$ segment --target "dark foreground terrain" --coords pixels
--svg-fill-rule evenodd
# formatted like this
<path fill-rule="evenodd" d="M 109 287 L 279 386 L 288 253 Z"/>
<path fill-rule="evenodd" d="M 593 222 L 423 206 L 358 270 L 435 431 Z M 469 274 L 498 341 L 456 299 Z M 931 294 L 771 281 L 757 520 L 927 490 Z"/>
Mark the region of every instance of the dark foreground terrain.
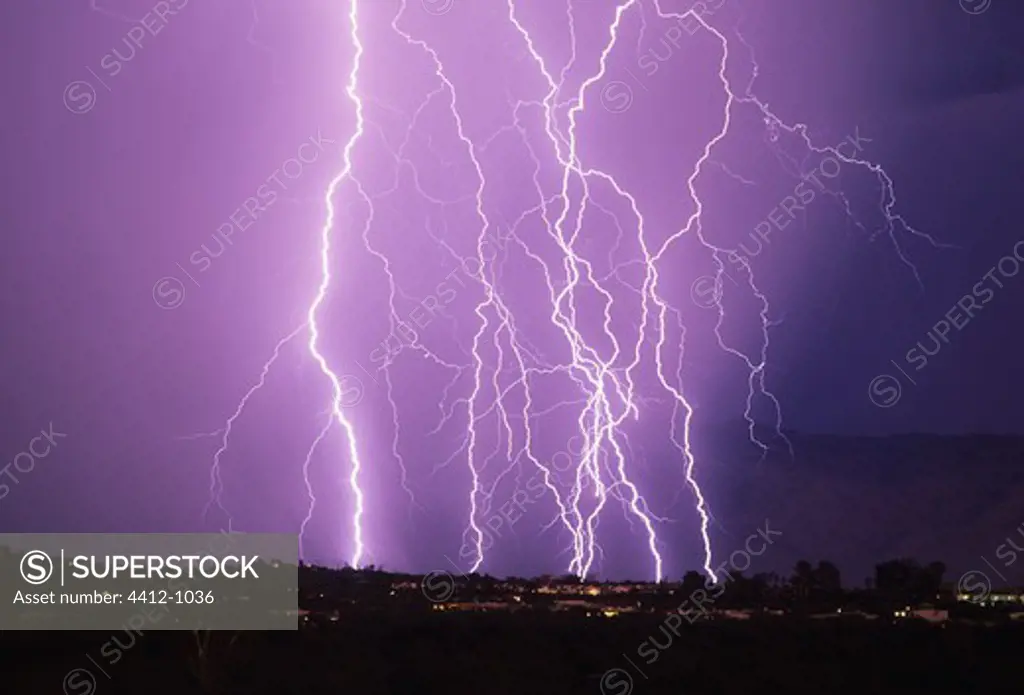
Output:
<path fill-rule="evenodd" d="M 684 624 L 677 635 L 662 630 L 665 621 L 648 616 L 604 618 L 528 613 L 516 615 L 430 615 L 363 617 L 287 633 L 227 633 L 151 632 L 143 634 L 6 632 L 0 638 L 5 663 L 3 693 L 40 695 L 175 694 L 313 695 L 321 693 L 497 695 L 514 693 L 614 695 L 732 693 L 792 693 L 878 695 L 886 693 L 1021 693 L 1020 653 L 1024 642 L 1024 626 L 985 627 L 950 624 L 944 627 L 901 623 L 786 620 Z"/>

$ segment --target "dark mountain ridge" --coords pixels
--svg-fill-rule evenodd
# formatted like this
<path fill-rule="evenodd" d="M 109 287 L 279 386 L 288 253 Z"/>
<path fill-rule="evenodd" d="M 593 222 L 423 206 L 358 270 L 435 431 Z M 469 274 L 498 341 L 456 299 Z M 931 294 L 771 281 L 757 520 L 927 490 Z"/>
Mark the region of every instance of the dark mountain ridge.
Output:
<path fill-rule="evenodd" d="M 996 584 L 1024 584 L 1024 560 L 1009 562 L 1005 549 L 998 560 L 995 551 L 1011 537 L 1024 547 L 1018 527 L 1024 528 L 1024 436 L 982 434 L 958 435 L 909 434 L 884 436 L 846 436 L 785 432 L 795 451 L 791 457 L 783 440 L 769 440 L 761 434 L 773 430 L 760 424 L 756 430 L 773 448 L 766 456 L 746 439 L 746 424 L 719 427 L 704 431 L 697 454 L 715 463 L 701 467 L 700 480 L 714 507 L 718 523 L 712 536 L 720 556 L 747 536 L 739 530 L 758 528 L 767 519 L 784 534 L 785 542 L 763 559 L 769 570 L 788 572 L 798 559 L 832 559 L 844 572 L 844 584 L 857 585 L 872 574 L 875 563 L 898 557 L 910 557 L 926 562 L 939 559 L 948 565 L 951 580 L 972 568 L 986 572 Z"/>

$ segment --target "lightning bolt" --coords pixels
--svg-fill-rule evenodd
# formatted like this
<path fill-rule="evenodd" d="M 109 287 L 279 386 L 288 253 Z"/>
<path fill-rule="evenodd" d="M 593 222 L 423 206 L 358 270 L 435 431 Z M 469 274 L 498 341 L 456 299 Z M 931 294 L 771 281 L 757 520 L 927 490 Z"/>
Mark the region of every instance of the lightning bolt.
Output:
<path fill-rule="evenodd" d="M 349 13 L 350 37 L 355 51 L 346 91 L 355 108 L 356 128 L 343 149 L 343 168 L 329 184 L 325 198 L 327 218 L 321 232 L 321 264 L 322 278 L 315 297 L 308 310 L 308 320 L 310 331 L 308 347 L 311 355 L 332 385 L 331 411 L 334 419 L 344 430 L 348 446 L 348 454 L 351 468 L 348 482 L 354 498 L 354 510 L 351 524 L 354 546 L 350 563 L 353 568 L 360 568 L 364 550 L 362 520 L 364 512 L 364 495 L 359 482 L 362 465 L 358 450 L 355 430 L 345 413 L 342 403 L 343 389 L 341 380 L 331 368 L 326 357 L 319 351 L 320 329 L 317 320 L 317 313 L 326 297 L 331 281 L 331 238 L 336 216 L 334 198 L 340 185 L 351 177 L 353 169 L 352 153 L 365 128 L 362 102 L 357 91 L 359 70 L 364 49 L 359 36 L 358 1 L 352 0 Z M 361 185 L 352 178 L 363 200 L 372 207 Z"/>
<path fill-rule="evenodd" d="M 264 386 L 271 368 L 278 359 L 284 346 L 300 334 L 307 327 L 303 324 L 280 340 L 276 345 L 271 356 L 264 364 L 257 382 L 244 394 L 238 403 L 235 410 L 227 420 L 223 428 L 215 432 L 192 435 L 190 439 L 207 436 L 221 435 L 220 444 L 214 454 L 210 470 L 210 498 L 203 513 L 205 519 L 214 506 L 227 517 L 229 524 L 233 521 L 231 515 L 224 506 L 222 501 L 223 485 L 221 474 L 221 458 L 228 448 L 233 425 L 241 416 L 249 403 L 250 399 Z"/>
<path fill-rule="evenodd" d="M 902 233 L 925 239 L 935 247 L 945 246 L 912 226 L 895 210 L 894 182 L 880 165 L 813 142 L 806 125 L 787 123 L 775 114 L 752 90 L 760 68 L 749 45 L 737 30 L 738 41 L 751 52 L 752 77 L 744 89 L 735 88 L 726 70 L 732 58 L 728 38 L 692 9 L 684 13 L 665 12 L 658 0 L 623 0 L 615 5 L 594 69 L 573 88 L 568 87 L 573 72 L 585 61 L 579 54 L 574 0 L 566 0 L 571 55 L 559 70 L 539 51 L 533 36 L 519 17 L 516 0 L 506 0 L 502 18 L 524 49 L 521 59 L 532 63 L 546 91 L 539 98 L 524 100 L 507 93 L 510 121 L 485 141 L 475 141 L 468 133 L 461 95 L 439 50 L 405 28 L 408 0 L 401 0 L 389 28 L 432 65 L 435 84 L 405 124 L 404 137 L 396 147 L 366 114 L 367 104 L 405 116 L 368 94 L 361 94 L 360 72 L 365 52 L 358 8 L 363 0 L 348 0 L 349 40 L 354 51 L 345 93 L 354 108 L 355 128 L 344 148 L 341 168 L 329 183 L 325 196 L 326 220 L 320 231 L 320 280 L 304 323 L 277 343 L 256 384 L 245 393 L 225 425 L 215 432 L 196 435 L 221 437 L 211 465 L 210 502 L 230 518 L 222 503 L 221 462 L 234 424 L 264 383 L 285 344 L 308 330 L 307 350 L 331 389 L 328 416 L 306 452 L 301 468 L 310 505 L 300 527 L 300 544 L 317 505 L 309 477 L 311 458 L 333 428 L 345 433 L 348 484 L 353 500 L 350 564 L 358 569 L 368 554 L 363 524 L 368 502 L 361 483 L 365 464 L 352 420 L 346 414 L 343 380 L 324 354 L 319 313 L 341 264 L 332 250 L 337 223 L 336 201 L 346 184 L 368 211 L 361 236 L 366 253 L 379 260 L 388 283 L 389 322 L 393 334 L 404 326 L 396 301 L 411 299 L 401 288 L 391 260 L 370 238 L 376 219 L 375 205 L 399 189 L 402 170 L 410 171 L 415 192 L 432 207 L 472 203 L 474 253 L 464 257 L 449 243 L 448 234 L 426 233 L 466 273 L 478 291 L 470 347 L 460 346 L 465 362 L 451 362 L 416 338 L 401 348 L 453 374 L 441 396 L 439 423 L 431 435 L 453 424 L 463 433 L 460 445 L 436 472 L 462 456 L 469 474 L 468 521 L 463 538 L 470 545 L 470 572 L 477 572 L 486 564 L 484 518 L 492 509 L 500 484 L 515 472 L 517 493 L 524 468 L 538 473 L 557 510 L 544 530 L 559 526 L 568 538 L 568 571 L 582 579 L 592 574 L 606 553 L 598 543 L 599 523 L 611 501 L 617 502 L 632 529 L 645 537 L 651 575 L 660 582 L 666 574 L 657 525 L 667 520 L 656 515 L 631 474 L 629 461 L 635 461 L 626 431 L 648 410 L 649 400 L 640 391 L 640 369 L 652 366 L 661 396 L 673 405 L 668 440 L 677 453 L 683 487 L 693 493 L 704 571 L 717 582 L 709 526 L 712 519 L 699 482 L 691 423 L 696 409 L 687 397 L 682 373 L 688 330 L 681 311 L 671 303 L 663 287 L 665 254 L 685 235 L 694 235 L 712 253 L 719 288 L 725 272 L 724 260 L 736 252 L 709 242 L 702 224 L 705 207 L 697 183 L 711 164 L 743 183 L 752 184 L 712 158 L 718 145 L 730 135 L 734 113 L 739 108 L 756 109 L 765 124 L 768 142 L 774 147 L 782 133 L 803 143 L 808 151 L 866 170 L 878 178 L 884 232 L 921 284 L 915 267 L 899 242 Z M 610 173 L 584 164 L 577 127 L 594 91 L 606 77 L 628 12 L 640 13 L 642 39 L 647 28 L 646 2 L 660 21 L 691 19 L 716 38 L 722 53 L 717 74 L 725 98 L 718 130 L 705 143 L 685 183 L 692 210 L 677 230 L 658 243 L 652 240 L 638 199 Z M 445 200 L 428 192 L 408 149 L 425 111 L 440 100 L 464 155 L 472 169 L 474 189 L 465 199 Z M 782 405 L 765 384 L 772 321 L 769 300 L 757 286 L 752 266 L 744 258 L 745 285 L 760 304 L 761 344 L 757 354 L 748 354 L 723 339 L 721 329 L 727 319 L 721 292 L 715 292 L 717 318 L 713 329 L 719 347 L 747 368 L 746 420 L 751 441 L 767 455 L 770 445 L 757 437 L 752 409 L 755 398 L 766 398 L 774 406 L 776 435 L 794 452 L 783 432 Z M 534 205 L 509 223 L 493 212 L 488 196 L 497 183 L 487 180 L 484 154 L 500 138 L 517 138 L 532 163 Z M 513 254 L 534 265 L 543 277 L 549 306 L 543 309 L 561 344 L 542 352 L 525 335 L 506 288 L 503 266 Z M 583 442 L 580 451 L 572 454 L 573 473 L 565 482 L 540 453 L 533 424 L 562 408 L 577 412 L 574 434 Z M 396 167 L 392 188 L 372 195 L 354 174 L 353 150 L 374 132 Z M 402 470 L 401 484 L 416 505 L 401 445 L 400 403 L 394 397 L 392 369 L 398 354 L 389 354 L 379 370 L 392 415 L 392 455 Z M 615 244 L 603 260 L 609 272 L 599 272 L 583 231 L 592 215 L 608 219 L 617 231 Z M 535 398 L 546 379 L 558 378 L 572 384 L 575 395 L 542 409 Z M 599 297 L 603 319 L 596 327 L 582 320 L 580 304 Z M 612 327 L 616 316 L 635 310 L 633 330 L 626 336 Z M 554 192 L 542 181 L 545 160 L 558 166 L 558 184 Z M 484 449 L 485 428 L 494 418 L 499 443 L 489 452 Z M 830 192 L 862 230 L 842 192 Z M 500 252 L 490 257 L 485 252 L 501 229 Z M 773 148 L 784 166 L 800 167 L 780 148 Z M 452 400 L 449 393 L 468 380 L 466 395 Z M 538 225 L 541 239 L 522 234 L 525 225 Z M 628 248 L 636 249 L 625 261 L 618 259 Z M 509 399 L 519 398 L 521 407 L 513 408 Z M 494 473 L 494 459 L 505 461 Z"/>
<path fill-rule="evenodd" d="M 309 501 L 308 511 L 300 527 L 300 556 L 302 552 L 302 537 L 314 511 L 316 499 L 309 478 L 310 459 L 335 423 L 342 428 L 346 437 L 350 472 L 348 481 L 354 500 L 354 509 L 351 522 L 353 548 L 350 561 L 351 567 L 360 568 L 365 548 L 363 537 L 364 494 L 360 484 L 362 465 L 354 427 L 344 412 L 342 378 L 332 369 L 320 346 L 321 330 L 318 320 L 318 313 L 328 293 L 332 278 L 331 240 L 337 214 L 334 199 L 342 184 L 350 179 L 368 206 L 369 200 L 358 181 L 354 179 L 352 153 L 365 130 L 362 101 L 358 93 L 358 79 L 363 50 L 359 35 L 358 4 L 353 0 L 348 14 L 351 41 L 354 48 L 354 55 L 345 92 L 354 106 L 357 126 L 343 149 L 343 167 L 330 182 L 325 195 L 326 219 L 320 234 L 320 257 L 321 279 L 314 297 L 308 309 L 305 323 L 279 341 L 271 357 L 264 365 L 258 382 L 246 392 L 222 430 L 220 448 L 215 452 L 211 470 L 211 495 L 203 516 L 215 505 L 230 518 L 221 501 L 223 486 L 220 471 L 221 456 L 226 452 L 233 424 L 242 414 L 252 397 L 264 386 L 267 375 L 279 356 L 283 346 L 308 328 L 308 351 L 331 386 L 330 421 L 322 428 L 310 447 L 301 467 Z"/>
<path fill-rule="evenodd" d="M 900 259 L 911 271 L 918 285 L 924 289 L 917 267 L 910 261 L 898 238 L 900 232 L 927 240 L 934 248 L 954 248 L 913 227 L 904 217 L 895 211 L 896 200 L 894 183 L 882 166 L 868 160 L 845 155 L 837 147 L 817 145 L 811 139 L 808 126 L 803 123 L 788 123 L 774 113 L 765 102 L 754 94 L 753 88 L 760 71 L 753 49 L 739 31 L 735 31 L 738 40 L 748 50 L 751 61 L 751 77 L 743 92 L 736 91 L 726 72 L 730 58 L 729 42 L 724 34 L 710 25 L 702 14 L 691 10 L 684 13 L 665 12 L 657 0 L 652 0 L 659 18 L 680 20 L 691 17 L 716 38 L 722 50 L 718 76 L 726 97 L 720 131 L 707 143 L 687 182 L 687 188 L 695 209 L 683 229 L 666 242 L 666 246 L 684 234 L 694 231 L 702 245 L 710 250 L 716 267 L 714 301 L 717 317 L 714 332 L 720 349 L 744 362 L 748 372 L 748 392 L 744 414 L 748 424 L 750 440 L 762 450 L 762 460 L 770 448 L 757 437 L 752 413 L 754 397 L 758 394 L 770 401 L 776 414 L 775 435 L 785 442 L 791 457 L 795 455 L 792 444 L 783 432 L 782 407 L 775 395 L 766 388 L 765 377 L 770 344 L 769 331 L 779 323 L 769 319 L 770 308 L 768 299 L 757 285 L 753 269 L 748 259 L 731 250 L 717 246 L 706 239 L 701 226 L 703 204 L 696 189 L 696 182 L 706 165 L 713 164 L 712 151 L 730 132 L 733 109 L 740 104 L 757 109 L 765 125 L 769 143 L 777 143 L 780 130 L 799 139 L 810 153 L 833 157 L 839 161 L 865 170 L 873 174 L 879 182 L 880 199 L 879 208 L 884 223 L 872 236 L 885 232 Z M 723 304 L 725 267 L 724 257 L 738 262 L 743 268 L 747 285 L 759 305 L 761 344 L 758 354 L 754 357 L 728 344 L 720 333 L 727 315 Z M 853 213 L 844 194 L 828 191 L 832 196 L 838 198 L 846 214 L 862 230 L 867 231 Z M 799 165 L 778 148 L 774 150 L 780 160 L 787 160 L 799 171 Z M 723 165 L 719 165 L 730 175 L 745 184 L 750 182 L 729 172 Z"/>

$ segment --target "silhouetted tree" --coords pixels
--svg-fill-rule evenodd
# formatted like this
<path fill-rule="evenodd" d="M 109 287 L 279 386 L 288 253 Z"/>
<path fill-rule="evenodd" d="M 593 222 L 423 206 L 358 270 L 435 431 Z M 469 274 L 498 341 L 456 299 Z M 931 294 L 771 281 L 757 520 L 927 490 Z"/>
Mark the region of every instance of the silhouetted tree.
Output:
<path fill-rule="evenodd" d="M 876 565 L 875 576 L 875 587 L 880 598 L 892 605 L 906 604 L 912 602 L 915 591 L 915 586 L 920 580 L 921 567 L 916 561 L 904 558 L 884 562 Z"/>
<path fill-rule="evenodd" d="M 705 585 L 705 577 L 699 573 L 693 570 L 686 572 L 682 580 L 681 590 L 684 596 L 689 596 L 698 590 L 704 589 Z"/>
<path fill-rule="evenodd" d="M 938 561 L 929 563 L 923 570 L 920 591 L 922 595 L 917 600 L 928 601 L 932 601 L 938 596 L 942 586 L 943 580 L 946 570 L 945 564 Z"/>
<path fill-rule="evenodd" d="M 810 596 L 815 584 L 815 577 L 814 570 L 811 564 L 805 560 L 801 560 L 796 563 L 791 581 L 795 597 L 799 600 L 803 601 L 807 600 Z"/>
<path fill-rule="evenodd" d="M 742 572 L 735 571 L 731 573 L 731 578 L 727 583 L 723 598 L 726 605 L 746 608 L 761 605 L 764 591 L 764 586 L 761 579 L 745 577 Z"/>
<path fill-rule="evenodd" d="M 839 570 L 833 563 L 826 561 L 819 561 L 818 565 L 815 571 L 815 582 L 818 588 L 826 592 L 834 593 L 841 589 L 841 575 Z"/>
<path fill-rule="evenodd" d="M 767 574 L 763 573 L 757 573 L 749 580 L 751 605 L 756 606 L 764 605 L 769 599 L 771 592 Z"/>

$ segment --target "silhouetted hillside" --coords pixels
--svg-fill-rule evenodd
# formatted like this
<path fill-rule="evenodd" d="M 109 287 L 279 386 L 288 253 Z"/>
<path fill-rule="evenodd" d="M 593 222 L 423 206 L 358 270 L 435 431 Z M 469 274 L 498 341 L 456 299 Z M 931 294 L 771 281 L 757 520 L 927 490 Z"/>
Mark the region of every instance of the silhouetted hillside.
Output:
<path fill-rule="evenodd" d="M 714 464 L 701 467 L 699 476 L 721 523 L 711 530 L 720 555 L 768 519 L 785 534 L 781 543 L 763 558 L 757 569 L 787 570 L 802 557 L 833 557 L 843 570 L 845 584 L 858 584 L 872 573 L 873 563 L 882 557 L 921 557 L 942 559 L 956 576 L 970 569 L 986 569 L 981 555 L 996 564 L 995 549 L 1010 536 L 1019 538 L 1017 529 L 1024 521 L 1019 500 L 1024 499 L 1024 438 L 992 435 L 939 436 L 917 434 L 881 437 L 848 437 L 787 433 L 796 453 L 791 459 L 783 442 L 774 442 L 772 453 L 761 461 L 760 452 L 746 441 L 745 426 L 712 429 L 701 449 Z M 1024 583 L 1023 561 L 1002 568 L 1009 583 Z M 760 426 L 759 435 L 771 429 Z"/>

